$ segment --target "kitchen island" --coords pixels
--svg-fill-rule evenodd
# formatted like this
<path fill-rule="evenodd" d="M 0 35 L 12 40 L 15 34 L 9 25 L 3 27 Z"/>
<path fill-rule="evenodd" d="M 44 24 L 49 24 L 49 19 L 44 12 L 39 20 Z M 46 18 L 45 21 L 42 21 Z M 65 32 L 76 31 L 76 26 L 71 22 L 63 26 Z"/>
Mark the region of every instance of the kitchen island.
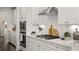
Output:
<path fill-rule="evenodd" d="M 36 36 L 27 35 L 26 38 L 27 38 L 26 41 L 26 48 L 25 48 L 22 50 L 29 51 L 78 51 L 79 49 L 79 41 L 77 39 L 77 41 L 72 39 L 66 40 L 61 40 L 60 38 L 56 39 L 47 40 L 42 38 L 34 37 Z"/>

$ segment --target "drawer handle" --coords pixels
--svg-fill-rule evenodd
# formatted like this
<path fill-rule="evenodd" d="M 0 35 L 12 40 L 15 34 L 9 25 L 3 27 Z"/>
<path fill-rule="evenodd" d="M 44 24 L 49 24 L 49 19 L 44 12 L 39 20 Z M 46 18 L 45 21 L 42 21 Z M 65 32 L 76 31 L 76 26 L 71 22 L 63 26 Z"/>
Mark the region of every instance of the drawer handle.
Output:
<path fill-rule="evenodd" d="M 57 46 L 56 48 L 58 48 Z"/>
<path fill-rule="evenodd" d="M 65 21 L 65 23 L 69 23 L 69 21 Z"/>
<path fill-rule="evenodd" d="M 40 47 L 39 45 L 38 47 Z"/>

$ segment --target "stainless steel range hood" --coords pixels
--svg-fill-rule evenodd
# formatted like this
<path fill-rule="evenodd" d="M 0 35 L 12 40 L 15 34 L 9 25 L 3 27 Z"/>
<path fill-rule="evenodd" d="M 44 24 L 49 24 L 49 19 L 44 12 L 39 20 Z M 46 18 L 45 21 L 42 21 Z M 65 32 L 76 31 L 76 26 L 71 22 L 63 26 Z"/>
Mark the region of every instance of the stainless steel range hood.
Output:
<path fill-rule="evenodd" d="M 40 12 L 38 15 L 54 15 L 58 14 L 58 9 L 55 7 L 48 7 L 48 8 Z"/>

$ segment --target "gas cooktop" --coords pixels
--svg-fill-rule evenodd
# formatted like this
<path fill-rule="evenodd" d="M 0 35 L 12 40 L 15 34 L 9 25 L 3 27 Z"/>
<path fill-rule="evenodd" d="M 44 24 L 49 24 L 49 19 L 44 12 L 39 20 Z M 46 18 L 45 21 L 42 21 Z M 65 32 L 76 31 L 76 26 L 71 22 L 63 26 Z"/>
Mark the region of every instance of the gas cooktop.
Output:
<path fill-rule="evenodd" d="M 56 39 L 61 38 L 58 36 L 53 36 L 45 34 L 46 35 L 37 35 L 36 37 L 42 38 L 47 40 Z"/>

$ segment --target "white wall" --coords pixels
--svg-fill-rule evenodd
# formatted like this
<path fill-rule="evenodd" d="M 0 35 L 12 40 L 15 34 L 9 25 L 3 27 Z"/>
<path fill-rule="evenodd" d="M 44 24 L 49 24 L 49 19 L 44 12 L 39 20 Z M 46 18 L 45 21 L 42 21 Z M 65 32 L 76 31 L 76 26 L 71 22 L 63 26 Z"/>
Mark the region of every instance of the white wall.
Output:
<path fill-rule="evenodd" d="M 14 23 L 14 19 L 13 14 L 14 16 L 13 12 L 14 13 L 12 8 L 6 7 L 0 7 L 0 20 L 5 20 L 3 21 L 7 22 L 7 28 L 9 29 L 11 25 L 15 24 Z M 3 33 L 3 29 L 2 30 L 1 28 L 0 33 Z"/>
<path fill-rule="evenodd" d="M 38 34 L 38 27 L 33 25 L 34 23 L 42 25 L 40 24 L 44 24 L 45 26 L 45 28 L 42 33 L 45 34 L 49 33 L 48 32 L 49 27 L 52 25 L 54 25 L 56 27 L 60 34 L 64 32 L 65 30 L 66 32 L 65 28 L 66 29 L 65 25 L 59 25 L 58 22 L 58 15 L 46 16 L 40 15 L 39 17 L 38 13 L 46 8 L 47 7 L 42 8 L 44 7 L 34 7 L 30 8 L 32 12 L 32 17 L 28 18 L 27 19 L 27 34 L 29 34 L 33 31 L 36 31 Z M 28 10 L 27 9 L 27 11 L 28 11 Z M 27 12 L 27 14 L 28 14 L 28 13 Z"/>

